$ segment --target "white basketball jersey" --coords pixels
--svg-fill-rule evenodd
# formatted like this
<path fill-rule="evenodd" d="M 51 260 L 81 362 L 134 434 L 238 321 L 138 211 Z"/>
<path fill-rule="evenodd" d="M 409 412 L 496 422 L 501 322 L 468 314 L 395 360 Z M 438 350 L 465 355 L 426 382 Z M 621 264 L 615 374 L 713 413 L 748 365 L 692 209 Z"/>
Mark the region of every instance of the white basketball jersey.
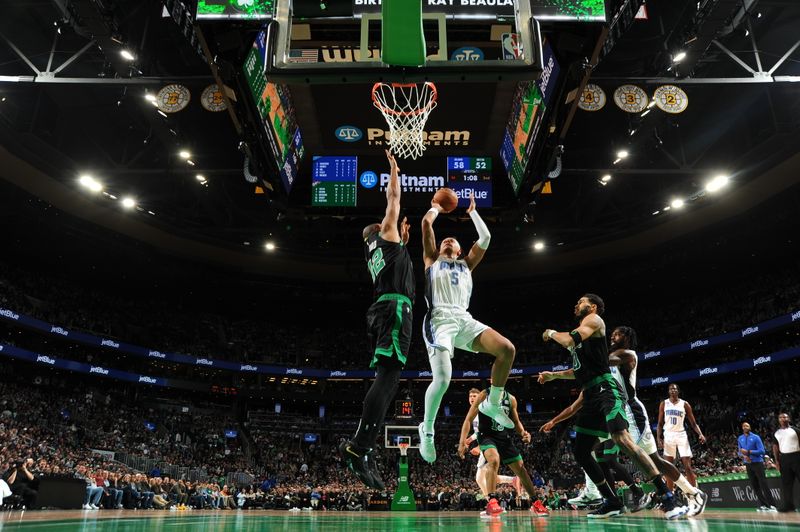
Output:
<path fill-rule="evenodd" d="M 472 290 L 472 281 L 471 272 L 465 261 L 448 259 L 441 256 L 426 271 L 426 300 L 429 308 L 433 309 L 442 308 L 451 308 L 468 309 Z"/>
<path fill-rule="evenodd" d="M 685 432 L 684 422 L 686 413 L 684 400 L 680 399 L 677 404 L 673 404 L 669 398 L 664 401 L 664 432 L 669 433 L 676 434 Z"/>
<path fill-rule="evenodd" d="M 478 416 L 477 416 L 473 419 L 472 423 L 473 433 L 477 435 L 479 432 L 479 423 Z"/>

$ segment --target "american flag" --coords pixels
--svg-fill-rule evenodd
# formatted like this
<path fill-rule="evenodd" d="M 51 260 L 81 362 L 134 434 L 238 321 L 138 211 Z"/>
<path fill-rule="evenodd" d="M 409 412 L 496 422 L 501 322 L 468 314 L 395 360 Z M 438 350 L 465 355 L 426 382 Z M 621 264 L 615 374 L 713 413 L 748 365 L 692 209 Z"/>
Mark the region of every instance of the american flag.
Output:
<path fill-rule="evenodd" d="M 289 57 L 289 62 L 296 63 L 314 63 L 318 61 L 318 49 L 302 49 L 298 50 L 290 50 Z"/>

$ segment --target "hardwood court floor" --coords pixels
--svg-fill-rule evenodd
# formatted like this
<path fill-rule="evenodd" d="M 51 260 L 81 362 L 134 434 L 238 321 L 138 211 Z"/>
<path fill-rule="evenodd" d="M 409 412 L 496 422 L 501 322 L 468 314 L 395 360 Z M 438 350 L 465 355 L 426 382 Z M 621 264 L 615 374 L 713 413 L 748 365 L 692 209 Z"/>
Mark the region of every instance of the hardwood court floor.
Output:
<path fill-rule="evenodd" d="M 290 532 L 318 531 L 323 532 L 397 531 L 410 532 L 435 530 L 443 532 L 534 530 L 538 532 L 585 531 L 599 532 L 603 531 L 626 532 L 642 531 L 699 532 L 768 532 L 800 530 L 800 514 L 765 514 L 749 510 L 708 510 L 699 518 L 666 521 L 658 513 L 646 512 L 605 520 L 588 520 L 581 511 L 555 512 L 548 518 L 533 517 L 524 512 L 513 512 L 491 520 L 481 520 L 476 512 L 420 512 L 414 513 L 362 512 L 210 511 L 99 511 L 60 511 L 6 512 L 0 515 L 0 530 L 4 532 L 17 531 L 124 532 L 167 531 L 171 532 L 218 531 L 246 531 L 278 530 Z"/>

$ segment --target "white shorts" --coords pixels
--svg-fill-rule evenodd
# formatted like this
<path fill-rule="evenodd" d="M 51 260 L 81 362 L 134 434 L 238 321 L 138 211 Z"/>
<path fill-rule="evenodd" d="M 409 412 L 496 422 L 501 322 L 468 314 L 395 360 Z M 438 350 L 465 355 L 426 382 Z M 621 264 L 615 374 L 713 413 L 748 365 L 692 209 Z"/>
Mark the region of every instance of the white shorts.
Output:
<path fill-rule="evenodd" d="M 475 339 L 490 327 L 472 318 L 470 313 L 465 310 L 456 308 L 436 308 L 426 314 L 423 323 L 423 334 L 429 357 L 433 356 L 436 350 L 446 350 L 452 359 L 454 355 L 454 348 L 460 349 L 472 352 L 477 352 L 472 346 Z"/>
<path fill-rule="evenodd" d="M 669 433 L 665 433 L 664 438 L 664 455 L 672 457 L 691 457 L 693 456 L 686 433 L 675 435 L 669 435 Z"/>
<path fill-rule="evenodd" d="M 482 452 L 479 455 L 479 459 L 477 465 L 477 469 L 479 470 L 487 464 L 487 462 Z"/>
<path fill-rule="evenodd" d="M 644 426 L 646 428 L 641 433 L 637 425 L 635 417 L 629 404 L 625 405 L 626 415 L 629 425 L 628 431 L 634 441 L 648 456 L 657 453 L 657 444 L 650 428 L 649 421 L 645 416 Z"/>

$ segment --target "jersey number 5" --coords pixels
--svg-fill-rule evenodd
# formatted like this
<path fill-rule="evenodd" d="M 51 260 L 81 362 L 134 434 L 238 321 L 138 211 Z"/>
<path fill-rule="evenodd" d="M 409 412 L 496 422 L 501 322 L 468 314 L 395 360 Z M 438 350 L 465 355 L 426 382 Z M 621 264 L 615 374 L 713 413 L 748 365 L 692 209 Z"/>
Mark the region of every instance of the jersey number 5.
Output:
<path fill-rule="evenodd" d="M 373 281 L 374 283 L 379 272 L 385 267 L 385 261 L 383 257 L 383 253 L 381 248 L 377 248 L 373 254 L 370 260 L 367 264 Z"/>
<path fill-rule="evenodd" d="M 458 272 L 452 271 L 450 274 L 451 280 L 451 284 L 454 285 L 458 285 L 459 283 L 459 276 Z"/>

